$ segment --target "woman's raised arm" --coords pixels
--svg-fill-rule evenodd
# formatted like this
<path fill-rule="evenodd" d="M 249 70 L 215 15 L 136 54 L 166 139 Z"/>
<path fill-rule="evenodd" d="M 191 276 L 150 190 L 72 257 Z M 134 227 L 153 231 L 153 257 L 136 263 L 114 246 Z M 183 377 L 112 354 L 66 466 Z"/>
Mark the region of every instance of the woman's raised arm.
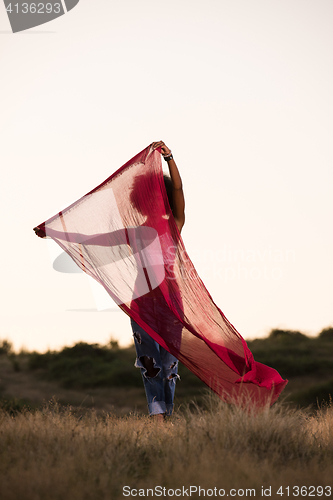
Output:
<path fill-rule="evenodd" d="M 185 201 L 182 186 L 182 182 L 179 171 L 171 153 L 171 150 L 167 147 L 163 141 L 153 142 L 152 145 L 153 149 L 161 148 L 161 152 L 163 156 L 167 161 L 172 182 L 172 192 L 174 208 L 173 212 L 174 218 L 180 233 L 185 222 Z"/>

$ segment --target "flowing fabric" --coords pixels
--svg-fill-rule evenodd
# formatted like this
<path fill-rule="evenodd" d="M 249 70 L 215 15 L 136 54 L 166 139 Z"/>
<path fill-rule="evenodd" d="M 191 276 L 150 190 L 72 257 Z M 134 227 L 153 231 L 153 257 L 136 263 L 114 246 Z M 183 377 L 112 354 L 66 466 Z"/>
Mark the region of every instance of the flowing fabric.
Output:
<path fill-rule="evenodd" d="M 163 178 L 160 152 L 148 146 L 97 187 L 65 209 L 38 226 L 41 235 L 51 237 L 76 263 L 81 269 L 100 283 L 120 308 L 145 330 L 156 341 L 178 359 L 226 402 L 242 405 L 250 404 L 258 407 L 274 403 L 287 383 L 276 370 L 255 361 L 245 341 L 214 302 L 197 273 L 187 253 L 170 209 Z"/>

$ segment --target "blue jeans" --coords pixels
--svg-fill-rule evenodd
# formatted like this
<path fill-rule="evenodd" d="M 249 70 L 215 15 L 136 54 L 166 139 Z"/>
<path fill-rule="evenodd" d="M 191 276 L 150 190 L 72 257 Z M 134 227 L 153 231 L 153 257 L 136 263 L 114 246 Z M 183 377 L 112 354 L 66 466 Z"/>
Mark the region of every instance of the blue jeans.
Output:
<path fill-rule="evenodd" d="M 177 378 L 180 378 L 178 374 L 178 360 L 161 346 L 151 337 L 131 318 L 131 323 L 137 355 L 135 366 L 140 368 L 147 399 L 149 415 L 164 414 L 171 415 L 173 410 L 173 404 L 176 382 Z"/>

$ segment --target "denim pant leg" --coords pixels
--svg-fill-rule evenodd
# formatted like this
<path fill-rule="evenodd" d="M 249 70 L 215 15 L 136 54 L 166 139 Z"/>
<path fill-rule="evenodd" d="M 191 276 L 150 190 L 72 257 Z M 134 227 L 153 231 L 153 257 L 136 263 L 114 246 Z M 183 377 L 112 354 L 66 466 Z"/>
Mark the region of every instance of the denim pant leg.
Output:
<path fill-rule="evenodd" d="M 178 361 L 175 357 L 162 347 L 160 345 L 160 352 L 162 364 L 163 373 L 164 389 L 165 400 L 166 406 L 166 415 L 171 415 L 173 411 L 174 404 L 173 403 L 176 385 L 176 380 L 180 378 L 178 374 Z"/>
<path fill-rule="evenodd" d="M 175 391 L 175 382 L 178 377 L 177 372 L 178 364 L 178 360 L 162 347 L 151 337 L 131 318 L 131 323 L 137 355 L 135 366 L 140 368 L 147 399 L 149 415 L 164 413 L 171 415 L 173 408 L 173 399 Z M 140 358 L 146 356 L 153 359 L 154 367 L 160 371 L 152 378 L 147 375 L 147 370 Z"/>

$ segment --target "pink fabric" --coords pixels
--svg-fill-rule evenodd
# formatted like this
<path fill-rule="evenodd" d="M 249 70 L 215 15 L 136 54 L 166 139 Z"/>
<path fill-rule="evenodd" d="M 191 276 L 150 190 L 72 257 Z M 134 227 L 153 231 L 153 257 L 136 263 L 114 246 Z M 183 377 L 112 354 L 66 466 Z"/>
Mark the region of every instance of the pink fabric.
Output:
<path fill-rule="evenodd" d="M 225 401 L 242 405 L 249 404 L 260 406 L 274 403 L 287 383 L 276 370 L 255 361 L 245 341 L 216 305 L 198 275 L 185 249 L 183 242 L 171 213 L 164 184 L 160 153 L 148 146 L 97 187 L 67 208 L 40 225 L 42 234 L 50 237 L 66 251 L 80 268 L 99 282 L 124 312 L 130 316 L 162 346 L 176 357 Z"/>

